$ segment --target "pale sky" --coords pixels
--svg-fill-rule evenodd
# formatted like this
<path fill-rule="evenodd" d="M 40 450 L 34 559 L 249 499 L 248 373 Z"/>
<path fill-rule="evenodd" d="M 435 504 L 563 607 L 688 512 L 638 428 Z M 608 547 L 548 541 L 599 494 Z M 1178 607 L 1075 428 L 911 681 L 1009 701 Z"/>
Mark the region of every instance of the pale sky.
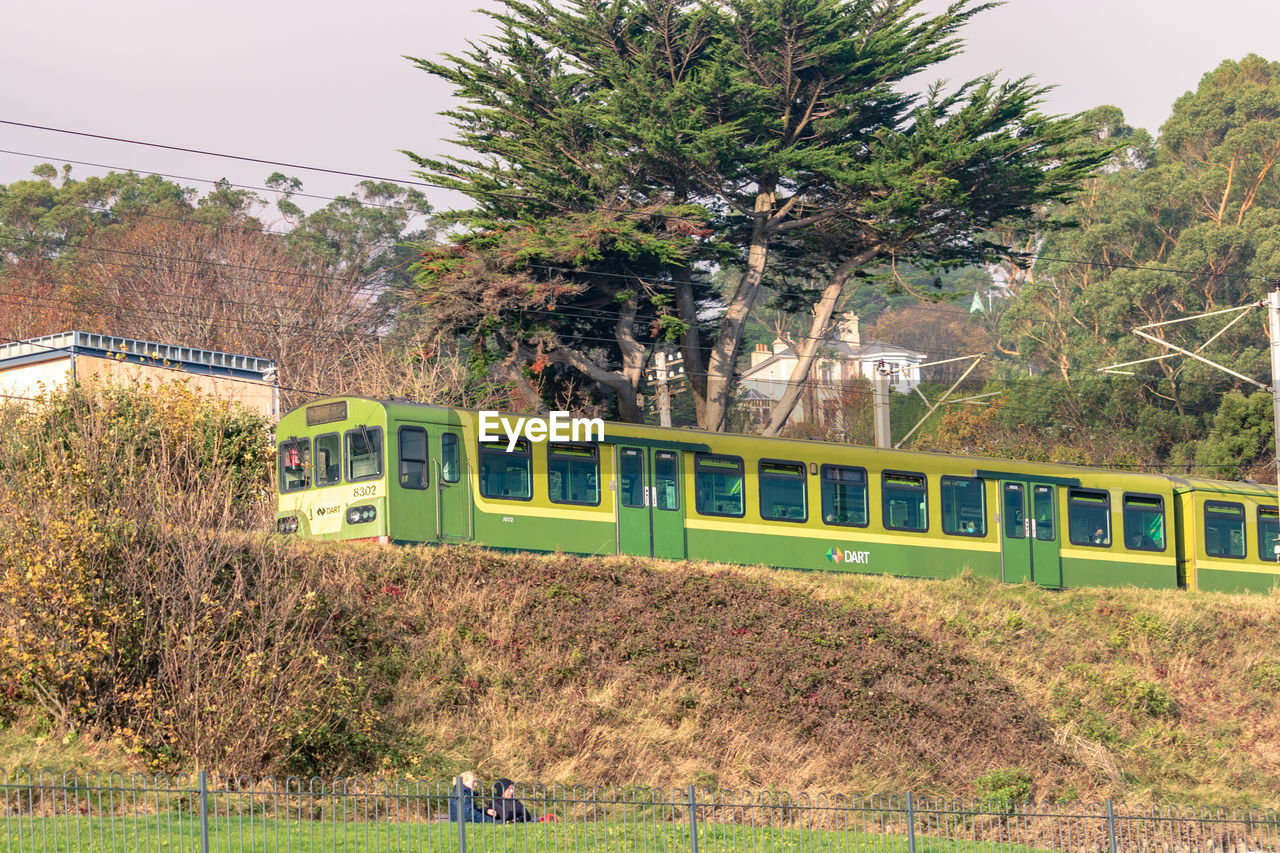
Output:
<path fill-rule="evenodd" d="M 436 113 L 450 104 L 448 88 L 414 68 L 402 55 L 433 57 L 460 50 L 489 31 L 490 21 L 472 10 L 484 1 L 280 0 L 0 0 L 0 30 L 6 34 L 0 56 L 0 119 L 398 179 L 411 179 L 411 164 L 397 149 L 444 153 L 450 128 Z M 1013 0 L 978 17 L 964 30 L 969 49 L 935 74 L 958 81 L 993 69 L 1057 86 L 1046 104 L 1052 112 L 1071 113 L 1109 102 L 1121 107 L 1131 123 L 1156 132 L 1175 100 L 1222 60 L 1254 53 L 1280 61 L 1280 4 L 1271 0 Z M 0 184 L 24 179 L 38 162 L 80 161 L 180 176 L 179 182 L 203 192 L 216 177 L 258 187 L 275 167 L 0 125 L 0 149 L 24 154 L 0 153 Z M 305 191 L 327 196 L 348 191 L 357 179 L 282 168 L 303 180 Z M 73 175 L 101 174 L 106 169 L 74 164 Z M 425 190 L 438 208 L 459 200 Z M 924 9 L 941 9 L 943 0 L 924 0 Z M 309 209 L 324 202 L 302 200 Z"/>

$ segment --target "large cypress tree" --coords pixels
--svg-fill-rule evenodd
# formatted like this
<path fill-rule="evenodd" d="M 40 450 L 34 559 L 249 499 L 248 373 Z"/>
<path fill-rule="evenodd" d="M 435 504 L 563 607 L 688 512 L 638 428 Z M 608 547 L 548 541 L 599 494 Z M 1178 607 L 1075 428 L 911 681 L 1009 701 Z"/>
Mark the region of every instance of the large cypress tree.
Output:
<path fill-rule="evenodd" d="M 680 339 L 702 426 L 717 431 L 725 426 L 742 332 L 769 273 L 802 270 L 822 287 L 791 295 L 813 302 L 813 320 L 791 388 L 803 382 L 850 275 L 893 259 L 936 264 L 985 259 L 1005 251 L 981 236 L 997 224 L 1032 215 L 1039 204 L 1067 196 L 1100 155 L 1075 145 L 1078 125 L 1036 112 L 1042 90 L 1023 80 L 1000 84 L 990 77 L 918 97 L 903 86 L 906 79 L 957 53 L 959 28 L 984 7 L 962 0 L 935 17 L 917 12 L 918 0 L 571 0 L 504 0 L 499 34 L 461 56 L 417 64 L 452 83 L 465 104 L 450 114 L 472 158 L 416 159 L 426 176 L 469 194 L 476 206 L 454 216 L 468 231 L 451 252 L 431 255 L 420 281 L 453 328 L 475 323 L 486 343 L 499 342 L 507 364 L 566 364 L 617 393 L 620 416 L 635 419 L 634 394 L 651 341 Z M 743 271 L 731 293 L 697 293 L 698 263 L 734 265 Z M 796 400 L 790 394 L 777 405 L 768 432 L 781 428 Z M 716 307 L 713 327 L 698 328 L 710 305 Z M 472 306 L 463 319 L 451 313 L 459 301 Z"/>

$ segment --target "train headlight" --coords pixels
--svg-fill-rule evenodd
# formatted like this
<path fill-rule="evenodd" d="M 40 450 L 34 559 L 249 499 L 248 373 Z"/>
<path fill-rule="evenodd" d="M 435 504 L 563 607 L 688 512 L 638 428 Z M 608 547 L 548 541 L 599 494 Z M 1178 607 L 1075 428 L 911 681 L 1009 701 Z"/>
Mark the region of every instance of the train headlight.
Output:
<path fill-rule="evenodd" d="M 278 519 L 276 523 L 277 531 L 282 534 L 293 534 L 297 532 L 299 528 L 299 520 L 297 516 L 290 516 Z"/>
<path fill-rule="evenodd" d="M 353 525 L 371 522 L 376 518 L 377 512 L 375 507 L 371 505 L 350 507 L 346 512 L 346 521 L 348 525 Z"/>

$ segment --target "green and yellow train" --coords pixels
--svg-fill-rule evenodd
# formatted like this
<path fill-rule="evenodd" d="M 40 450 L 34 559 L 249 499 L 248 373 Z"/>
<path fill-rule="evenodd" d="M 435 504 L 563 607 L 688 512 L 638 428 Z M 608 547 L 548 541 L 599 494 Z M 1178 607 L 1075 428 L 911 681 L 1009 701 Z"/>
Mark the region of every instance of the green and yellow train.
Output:
<path fill-rule="evenodd" d="M 493 423 L 474 411 L 343 396 L 306 404 L 284 415 L 277 428 L 278 532 L 318 538 L 405 543 L 472 543 L 493 548 L 590 554 L 622 554 L 921 577 L 949 577 L 966 569 L 979 576 L 1052 588 L 1127 585 L 1215 590 L 1268 590 L 1280 582 L 1276 548 L 1280 527 L 1275 489 L 1258 485 L 664 428 L 609 423 L 590 436 L 566 432 L 539 420 L 525 421 L 523 437 L 481 442 Z"/>

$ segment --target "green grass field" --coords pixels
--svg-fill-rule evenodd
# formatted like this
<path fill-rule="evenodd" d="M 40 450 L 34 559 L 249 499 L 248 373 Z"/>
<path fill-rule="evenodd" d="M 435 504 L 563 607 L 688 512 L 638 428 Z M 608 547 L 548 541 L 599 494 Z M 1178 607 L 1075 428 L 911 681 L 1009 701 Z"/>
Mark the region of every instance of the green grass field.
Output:
<path fill-rule="evenodd" d="M 295 820 L 240 816 L 218 816 L 209 822 L 209 850 L 230 853 L 274 853 L 279 850 L 324 853 L 357 853 L 460 850 L 459 824 L 434 821 L 410 822 Z M 66 817 L 0 817 L 0 851 L 19 853 L 201 853 L 201 826 L 197 815 L 185 814 L 116 818 Z M 693 850 L 687 823 L 656 820 L 572 822 L 515 825 L 473 824 L 466 826 L 466 850 L 490 853 L 526 853 L 530 851 L 578 851 L 585 853 L 673 853 Z M 845 831 L 755 827 L 732 824 L 702 824 L 698 830 L 697 851 L 775 851 L 785 853 L 908 853 L 907 837 L 850 829 Z M 1009 843 L 978 842 L 922 837 L 916 839 L 915 853 L 1033 853 L 1037 848 Z"/>

